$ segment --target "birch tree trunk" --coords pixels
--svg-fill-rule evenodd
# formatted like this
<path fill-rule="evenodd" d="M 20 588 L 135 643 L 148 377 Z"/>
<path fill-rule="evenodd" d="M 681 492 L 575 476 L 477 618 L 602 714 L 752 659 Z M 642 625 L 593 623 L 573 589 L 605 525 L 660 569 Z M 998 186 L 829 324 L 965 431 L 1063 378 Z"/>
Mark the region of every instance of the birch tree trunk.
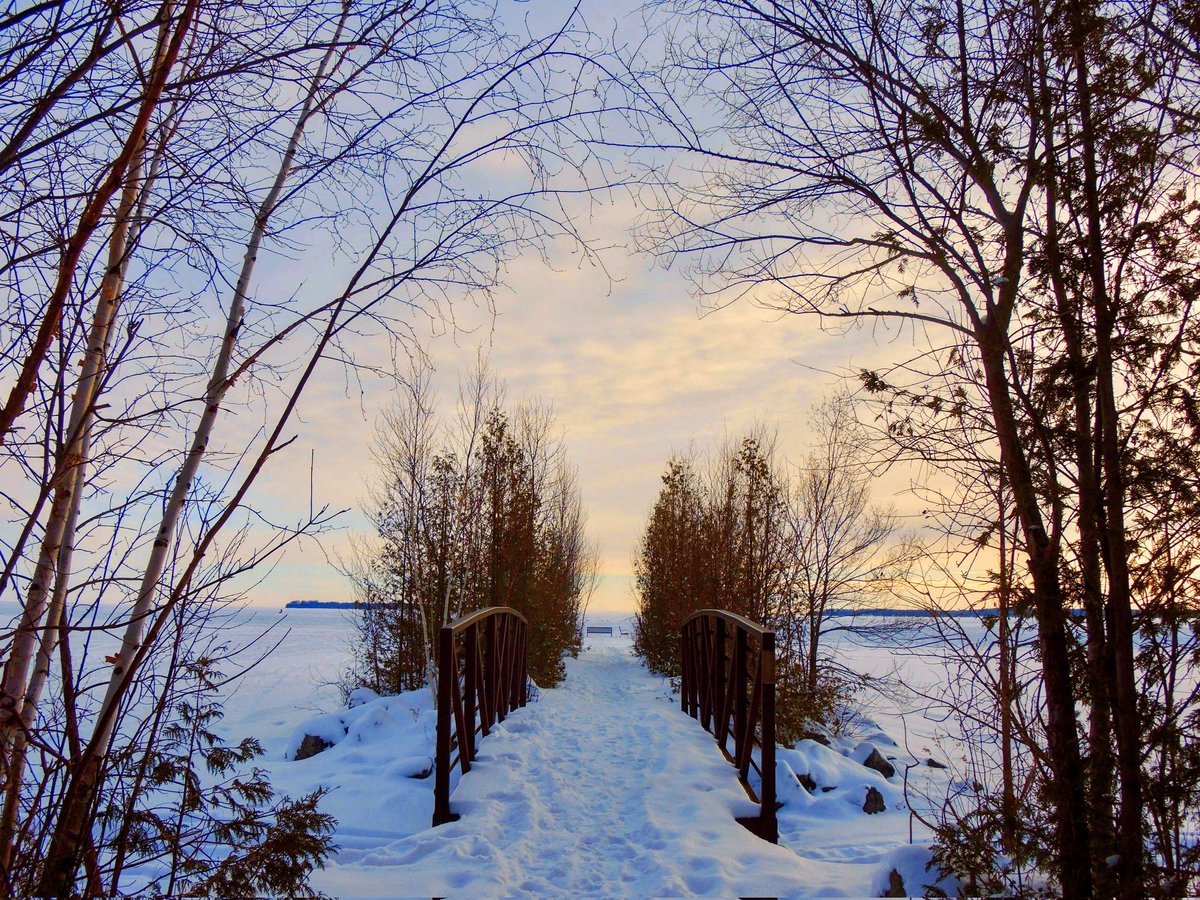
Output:
<path fill-rule="evenodd" d="M 111 675 L 105 696 L 98 710 L 93 734 L 72 772 L 62 808 L 53 835 L 39 891 L 44 896 L 66 896 L 72 892 L 99 779 L 101 765 L 111 745 L 120 704 L 133 683 L 137 654 L 142 645 L 143 625 L 152 612 L 154 600 L 174 542 L 175 531 L 206 450 L 225 394 L 230 386 L 229 372 L 260 246 L 288 178 L 299 145 L 333 61 L 349 12 L 345 3 L 333 37 L 307 89 L 304 101 L 268 194 L 258 208 L 228 311 L 223 340 L 204 395 L 204 408 L 183 465 L 177 475 L 164 511 Z"/>
<path fill-rule="evenodd" d="M 79 512 L 91 457 L 92 432 L 101 381 L 105 374 L 115 318 L 119 310 L 135 232 L 144 217 L 150 191 L 162 164 L 165 137 L 150 165 L 148 174 L 143 178 L 145 142 L 131 161 L 130 176 L 123 191 L 109 245 L 107 264 L 81 368 L 81 376 L 69 419 L 69 446 L 58 462 L 61 475 L 69 481 L 69 508 L 65 520 L 54 518 L 62 506 L 56 493 L 29 595 L 45 598 L 47 585 L 37 583 L 53 569 L 54 585 L 41 627 L 23 620 L 20 629 L 41 630 L 37 653 L 22 698 L 9 692 L 21 689 L 20 663 L 15 653 L 9 661 L 3 683 L 3 709 L 16 708 L 16 715 L 1 720 L 0 747 L 4 754 L 4 798 L 0 821 L 0 885 L 11 889 L 10 872 L 17 839 L 17 823 L 29 735 L 35 726 L 37 711 L 60 637 L 70 583 Z M 48 557 L 54 543 L 58 547 L 56 560 Z M 26 620 L 32 605 L 26 600 Z"/>
<path fill-rule="evenodd" d="M 96 402 L 105 369 L 115 319 L 120 304 L 128 256 L 131 224 L 144 200 L 142 178 L 149 114 L 135 128 L 136 141 L 129 161 L 108 247 L 106 266 L 69 415 L 66 442 L 57 459 L 53 479 L 53 498 L 36 564 L 0 686 L 0 771 L 3 775 L 4 800 L 0 818 L 0 884 L 9 892 L 28 742 L 57 642 L 69 585 L 77 519 L 89 461 Z M 171 41 L 171 6 L 163 4 L 151 81 L 160 85 L 155 101 L 178 52 L 178 42 Z M 186 30 L 187 12 L 179 28 Z M 154 109 L 147 98 L 147 111 Z"/>
<path fill-rule="evenodd" d="M 129 225 L 138 195 L 141 152 L 140 148 L 134 158 L 117 213 L 108 251 L 108 264 L 94 312 L 81 372 L 68 419 L 67 440 L 55 467 L 53 499 L 35 570 L 28 589 L 21 620 L 15 635 L 11 654 L 5 665 L 0 706 L 0 744 L 7 762 L 9 748 L 20 717 L 30 668 L 47 608 L 60 557 L 70 549 L 64 544 L 68 521 L 75 509 L 86 466 L 97 391 L 105 365 L 112 325 L 120 302 L 123 266 L 127 248 Z"/>
<path fill-rule="evenodd" d="M 143 150 L 145 133 L 197 12 L 198 0 L 187 0 L 172 34 L 174 0 L 165 0 L 158 14 L 161 30 L 155 53 L 155 64 L 136 118 L 121 149 L 111 165 L 106 176 L 89 200 L 63 250 L 56 282 L 37 333 L 7 400 L 0 410 L 0 445 L 4 442 L 36 386 L 38 371 L 61 325 L 62 313 L 71 290 L 82 253 L 98 227 L 105 207 L 126 179 L 132 159 Z"/>

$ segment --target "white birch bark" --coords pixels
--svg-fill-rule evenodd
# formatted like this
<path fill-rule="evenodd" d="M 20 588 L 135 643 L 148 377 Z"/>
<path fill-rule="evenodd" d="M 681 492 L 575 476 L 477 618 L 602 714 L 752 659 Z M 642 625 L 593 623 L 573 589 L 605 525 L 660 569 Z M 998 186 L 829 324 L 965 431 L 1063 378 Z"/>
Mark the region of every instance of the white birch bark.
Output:
<path fill-rule="evenodd" d="M 106 368 L 114 322 L 120 306 L 131 249 L 130 236 L 144 219 L 149 193 L 161 167 L 163 144 L 154 156 L 147 176 L 142 178 L 145 141 L 129 164 L 130 178 L 123 192 L 108 250 L 108 263 L 91 328 L 78 389 L 73 402 L 71 422 L 80 417 L 75 467 L 71 472 L 70 507 L 62 526 L 54 575 L 54 582 L 33 667 L 18 713 L 19 724 L 14 733 L 3 733 L 4 747 L 9 750 L 3 806 L 0 816 L 0 872 L 7 872 L 11 865 L 14 839 L 29 736 L 35 724 L 38 707 L 51 670 L 53 657 L 58 646 L 72 571 L 73 551 L 83 491 L 86 485 L 98 389 Z"/>
<path fill-rule="evenodd" d="M 258 209 L 228 311 L 223 340 L 206 389 L 203 410 L 183 465 L 177 475 L 152 547 L 119 652 L 116 656 L 106 693 L 97 713 L 96 729 L 89 744 L 88 753 L 101 758 L 107 752 L 116 722 L 116 709 L 133 680 L 125 676 L 141 645 L 144 623 L 153 610 L 155 596 L 169 557 L 175 531 L 211 437 L 222 401 L 229 387 L 228 376 L 260 246 L 290 173 L 295 156 L 335 56 L 346 22 L 349 7 L 345 4 L 336 31 L 307 90 L 300 114 L 290 136 L 271 187 Z"/>
<path fill-rule="evenodd" d="M 34 727 L 40 698 L 49 675 L 69 586 L 76 528 L 89 460 L 96 402 L 105 368 L 116 314 L 119 309 L 128 254 L 130 228 L 139 200 L 145 141 L 143 137 L 131 159 L 108 246 L 106 270 L 96 304 L 68 420 L 67 441 L 56 464 L 52 503 L 10 658 L 5 665 L 0 706 L 0 752 L 3 756 L 4 796 L 0 820 L 0 883 L 8 887 L 30 730 Z M 165 28 L 160 35 L 158 65 L 166 45 Z"/>
<path fill-rule="evenodd" d="M 122 701 L 132 685 L 146 620 L 152 615 L 155 599 L 174 541 L 175 531 L 210 440 L 221 403 L 230 385 L 229 371 L 260 246 L 284 188 L 302 138 L 334 60 L 349 15 L 349 3 L 345 1 L 335 32 L 307 89 L 304 100 L 269 191 L 258 208 L 228 310 L 223 339 L 204 394 L 204 407 L 182 466 L 175 479 L 143 573 L 119 652 L 115 656 L 105 695 L 97 711 L 93 732 L 72 776 L 54 831 L 38 891 L 48 895 L 68 894 L 74 881 L 78 854 L 89 824 L 88 815 L 95 795 L 100 765 L 110 748 Z"/>
<path fill-rule="evenodd" d="M 76 507 L 86 465 L 97 390 L 104 371 L 112 325 L 119 305 L 129 228 L 140 185 L 141 153 L 140 148 L 129 168 L 130 174 L 123 191 L 108 249 L 108 264 L 94 312 L 79 380 L 73 399 L 66 432 L 68 438 L 56 466 L 54 494 L 35 570 L 28 589 L 22 618 L 4 674 L 0 719 L 0 737 L 6 749 L 21 713 L 27 680 L 61 557 L 71 551 L 64 543 L 72 511 Z"/>
<path fill-rule="evenodd" d="M 31 668 L 51 602 L 51 592 L 65 544 L 70 542 L 66 527 L 83 481 L 97 392 L 104 370 L 111 330 L 120 302 L 131 219 L 139 198 L 147 122 L 140 119 L 142 133 L 136 137 L 108 246 L 107 262 L 68 419 L 66 442 L 54 466 L 52 503 L 19 622 L 0 685 L 0 763 L 7 785 L 12 779 L 9 762 L 15 732 L 20 731 L 24 702 Z M 155 82 L 162 82 L 170 48 L 171 7 L 167 4 L 159 31 L 152 70 Z"/>

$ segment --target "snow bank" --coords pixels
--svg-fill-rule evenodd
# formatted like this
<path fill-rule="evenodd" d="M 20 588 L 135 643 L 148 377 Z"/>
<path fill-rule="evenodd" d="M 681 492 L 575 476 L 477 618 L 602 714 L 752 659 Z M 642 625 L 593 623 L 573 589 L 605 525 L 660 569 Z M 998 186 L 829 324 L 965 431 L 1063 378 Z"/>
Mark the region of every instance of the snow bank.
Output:
<path fill-rule="evenodd" d="M 907 767 L 910 803 L 942 796 L 953 772 L 925 766 L 927 755 L 955 765 L 954 746 L 937 744 L 934 727 L 923 723 L 919 713 L 880 702 L 852 724 L 852 736 L 812 729 L 828 746 L 812 739 L 778 750 L 779 848 L 750 837 L 732 818 L 756 813 L 711 737 L 681 712 L 668 683 L 645 672 L 629 651 L 629 623 L 617 614 L 597 621 L 618 626 L 617 636 L 584 641 L 592 648 L 568 663 L 568 681 L 511 717 L 481 744 L 481 757 L 451 799 L 461 821 L 431 830 L 433 779 L 427 776 L 434 752 L 437 720 L 427 690 L 387 698 L 356 690 L 341 709 L 333 680 L 347 665 L 345 620 L 332 611 L 304 610 L 287 614 L 292 630 L 283 652 L 251 671 L 227 708 L 233 734 L 257 734 L 269 751 L 264 764 L 277 790 L 296 796 L 322 786 L 332 789 L 321 806 L 338 818 L 338 855 L 316 879 L 317 887 L 334 896 L 586 896 L 773 895 L 791 897 L 880 896 L 893 869 L 905 880 L 905 890 L 919 894 L 933 875 L 924 871 L 932 835 L 909 815 L 903 786 Z M 893 649 L 847 645 L 843 649 L 857 670 L 887 674 L 897 665 Z M 870 744 L 897 769 L 890 780 L 855 761 L 868 753 Z M 317 755 L 296 762 L 294 753 L 307 733 L 333 745 Z M 886 812 L 871 816 L 861 810 L 868 786 L 882 793 Z M 921 681 L 923 669 L 906 657 L 906 680 Z M 911 746 L 900 748 L 891 735 L 903 734 Z"/>
<path fill-rule="evenodd" d="M 902 751 L 895 740 L 872 720 L 862 716 L 854 735 L 837 735 L 815 724 L 805 730 L 816 739 L 802 739 L 792 748 L 778 747 L 777 756 L 780 844 L 805 860 L 838 864 L 846 874 L 846 896 L 884 896 L 893 886 L 891 874 L 895 869 L 907 894 L 921 896 L 927 884 L 935 884 L 955 897 L 956 883 L 924 870 L 931 857 L 928 843 L 933 835 L 911 815 L 904 787 L 906 770 L 914 798 L 943 795 L 951 773 L 927 766 L 925 759 Z M 869 815 L 863 807 L 870 790 L 878 791 L 883 802 L 883 812 Z M 894 769 L 889 778 L 876 769 L 882 759 Z M 918 843 L 909 843 L 910 831 Z M 857 872 L 867 875 L 859 882 Z"/>
<path fill-rule="evenodd" d="M 295 796 L 323 787 L 331 789 L 321 808 L 339 819 L 335 842 L 342 848 L 338 855 L 338 863 L 355 859 L 361 847 L 383 840 L 394 840 L 428 828 L 432 814 L 432 773 L 436 741 L 436 715 L 427 689 L 391 696 L 379 696 L 363 688 L 352 693 L 345 708 L 307 719 L 297 726 L 269 767 L 272 783 L 281 791 Z M 314 755 L 297 761 L 296 753 L 307 734 L 333 745 Z"/>
<path fill-rule="evenodd" d="M 921 844 L 903 845 L 886 855 L 876 871 L 871 887 L 873 896 L 884 896 L 892 884 L 892 872 L 898 873 L 907 896 L 924 896 L 928 888 L 936 888 L 949 897 L 959 896 L 960 882 L 953 877 L 943 876 L 936 868 L 930 870 L 932 852 L 929 846 Z"/>
<path fill-rule="evenodd" d="M 432 752 L 433 743 L 429 736 L 431 727 L 436 729 L 430 694 L 425 690 L 413 691 L 398 695 L 381 697 L 369 689 L 361 688 L 351 693 L 347 707 L 332 713 L 309 718 L 296 727 L 284 750 L 284 759 L 295 760 L 297 751 L 306 736 L 316 737 L 333 747 L 344 745 L 360 747 L 381 741 L 386 743 L 391 755 Z"/>
<path fill-rule="evenodd" d="M 864 815 L 862 808 L 868 787 L 874 788 L 882 794 L 889 811 L 905 811 L 902 787 L 896 778 L 889 780 L 873 769 L 867 768 L 854 758 L 857 754 L 843 755 L 812 740 L 801 740 L 794 749 L 777 748 L 777 759 L 788 765 L 790 777 L 799 783 L 803 790 L 806 779 L 813 785 L 808 792 L 811 802 L 799 804 L 805 815 L 837 819 L 851 818 Z M 784 800 L 785 805 L 779 812 L 780 818 L 790 817 L 795 810 Z M 777 783 L 788 780 L 777 775 Z"/>

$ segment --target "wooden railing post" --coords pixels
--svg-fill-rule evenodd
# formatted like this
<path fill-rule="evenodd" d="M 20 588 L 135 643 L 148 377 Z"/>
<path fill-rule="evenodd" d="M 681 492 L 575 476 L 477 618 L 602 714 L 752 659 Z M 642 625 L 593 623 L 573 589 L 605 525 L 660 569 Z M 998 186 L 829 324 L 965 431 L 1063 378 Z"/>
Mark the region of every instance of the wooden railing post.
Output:
<path fill-rule="evenodd" d="M 522 696 L 522 689 L 525 679 L 521 677 L 521 657 L 525 639 L 524 631 L 520 622 L 514 620 L 513 627 L 513 641 L 514 651 L 512 655 L 510 686 L 510 709 L 516 709 L 523 705 Z"/>
<path fill-rule="evenodd" d="M 486 649 L 485 666 L 485 693 L 489 699 L 487 707 L 487 719 L 484 724 L 483 735 L 487 735 L 491 727 L 499 719 L 496 707 L 497 697 L 496 685 L 497 681 L 497 657 L 496 622 L 495 617 L 487 618 L 485 629 L 485 645 Z"/>
<path fill-rule="evenodd" d="M 528 702 L 528 686 L 529 682 L 528 671 L 528 627 L 527 622 L 522 622 L 520 626 L 521 632 L 521 659 L 519 668 L 520 678 L 520 706 L 524 707 Z"/>
<path fill-rule="evenodd" d="M 700 656 L 698 650 L 698 632 L 697 623 L 693 622 L 684 627 L 689 628 L 689 652 L 691 660 L 691 684 L 689 694 L 690 715 L 698 720 L 700 713 L 700 697 L 699 693 L 700 665 Z"/>
<path fill-rule="evenodd" d="M 477 733 L 486 736 L 495 723 L 528 702 L 528 624 L 520 612 L 507 607 L 491 607 L 463 616 L 439 630 L 437 652 L 438 665 L 433 827 L 458 819 L 449 806 L 452 767 L 457 760 L 464 775 L 469 771 L 478 751 Z M 461 634 L 463 663 L 460 670 L 457 639 Z"/>
<path fill-rule="evenodd" d="M 700 643 L 701 662 L 700 667 L 700 676 L 697 680 L 697 686 L 701 693 L 700 699 L 701 723 L 705 729 L 711 731 L 714 712 L 712 706 L 714 656 L 715 648 L 712 638 L 713 628 L 709 619 L 706 617 L 701 619 L 702 635 Z"/>
<path fill-rule="evenodd" d="M 733 710 L 734 750 L 735 756 L 740 757 L 741 746 L 747 739 L 745 728 L 747 716 L 747 670 L 748 636 L 744 629 L 737 628 L 734 635 L 733 678 L 734 706 Z"/>
<path fill-rule="evenodd" d="M 494 668 L 494 679 L 491 689 L 494 698 L 495 722 L 503 722 L 506 714 L 505 677 L 505 668 L 507 660 L 507 623 L 502 620 L 495 623 L 494 644 L 496 648 L 496 664 Z"/>
<path fill-rule="evenodd" d="M 763 672 L 763 696 L 761 758 L 761 805 L 762 837 L 774 843 L 778 842 L 776 775 L 776 728 L 775 705 L 776 695 L 775 672 L 775 633 L 767 632 L 762 636 Z"/>
<path fill-rule="evenodd" d="M 680 707 L 682 712 L 689 713 L 690 673 L 690 659 L 688 651 L 688 627 L 686 623 L 680 631 L 680 655 L 681 671 L 680 694 Z"/>
<path fill-rule="evenodd" d="M 467 759 L 473 761 L 476 754 L 475 731 L 474 726 L 477 710 L 478 682 L 478 623 L 473 623 L 464 630 L 464 651 L 465 659 L 464 682 L 465 693 L 464 700 L 466 722 L 470 723 L 463 737 L 463 748 L 459 751 L 465 754 Z"/>
<path fill-rule="evenodd" d="M 692 614 L 680 628 L 681 677 L 681 710 L 697 719 L 715 737 L 723 753 L 733 764 L 749 796 L 761 805 L 759 816 L 737 818 L 739 822 L 763 839 L 778 843 L 776 774 L 775 633 L 736 614 L 723 610 L 705 609 Z M 757 647 L 757 664 L 751 673 L 749 640 L 754 637 Z M 727 748 L 730 731 L 735 739 L 732 756 Z M 760 778 L 756 790 L 751 781 L 753 769 Z M 757 765 L 752 754 L 756 744 L 760 750 Z M 732 637 L 732 655 L 727 651 L 726 642 Z"/>
<path fill-rule="evenodd" d="M 499 641 L 501 647 L 498 666 L 497 703 L 498 717 L 501 722 L 505 719 L 510 708 L 510 678 L 512 667 L 511 620 L 507 618 L 502 619 L 498 629 L 500 633 Z"/>
<path fill-rule="evenodd" d="M 727 656 L 726 652 L 727 630 L 725 619 L 717 618 L 715 625 L 715 649 L 713 663 L 713 683 L 715 716 L 715 735 L 723 751 L 726 749 L 729 709 L 727 702 L 728 691 L 727 676 Z"/>
<path fill-rule="evenodd" d="M 438 650 L 437 729 L 433 826 L 437 826 L 455 820 L 449 806 L 451 758 L 452 690 L 452 679 L 457 678 L 457 672 L 453 670 L 453 649 L 454 631 L 452 626 L 447 625 L 440 628 Z"/>

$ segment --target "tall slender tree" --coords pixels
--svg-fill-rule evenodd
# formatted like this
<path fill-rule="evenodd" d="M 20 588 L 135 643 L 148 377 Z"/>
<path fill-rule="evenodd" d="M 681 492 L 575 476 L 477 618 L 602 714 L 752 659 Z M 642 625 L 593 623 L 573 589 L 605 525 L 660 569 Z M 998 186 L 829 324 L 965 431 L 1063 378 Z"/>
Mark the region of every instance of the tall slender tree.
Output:
<path fill-rule="evenodd" d="M 437 635 L 442 626 L 467 613 L 490 606 L 513 606 L 530 622 L 528 656 L 531 678 L 549 687 L 563 678 L 562 656 L 579 650 L 582 616 L 594 586 L 596 563 L 577 482 L 549 408 L 526 401 L 511 407 L 503 402 L 504 391 L 481 364 L 460 388 L 458 414 L 448 422 L 437 414 L 427 363 L 418 363 L 406 379 L 407 391 L 382 416 L 375 440 L 380 479 L 370 490 L 375 539 L 363 545 L 351 569 L 362 602 L 357 616 L 361 639 L 351 679 L 379 691 L 397 692 L 435 685 Z"/>
<path fill-rule="evenodd" d="M 1145 883 L 1130 567 L 1139 550 L 1129 538 L 1131 448 L 1150 425 L 1152 397 L 1182 396 L 1195 329 L 1190 294 L 1196 281 L 1174 261 L 1180 248 L 1193 255 L 1195 72 L 1186 13 L 1159 4 L 958 2 L 937 7 L 857 1 L 802 5 L 714 0 L 670 5 L 682 14 L 664 78 L 641 78 L 658 145 L 703 160 L 704 179 L 682 187 L 663 181 L 667 197 L 655 233 L 662 252 L 696 258 L 703 288 L 729 297 L 752 293 L 789 312 L 819 316 L 826 324 L 876 322 L 930 342 L 930 355 L 907 366 L 905 389 L 875 371 L 862 375 L 868 391 L 909 397 L 946 419 L 979 417 L 995 463 L 966 477 L 1002 478 L 1010 495 L 1037 622 L 1049 768 L 1044 784 L 1055 816 L 1056 869 L 1064 896 L 1145 895 Z M 1099 749 L 1085 777 L 1068 611 L 1078 598 L 1089 618 L 1090 685 L 1099 701 L 1087 710 L 1089 745 L 1116 745 L 1115 767 Z M 914 415 L 895 406 L 891 425 L 898 444 L 915 449 L 923 440 Z M 939 367 L 963 373 L 948 396 L 937 390 Z M 682 99 L 699 94 L 710 113 L 688 119 Z M 928 448 L 947 431 L 924 432 Z M 707 22 L 702 33 L 682 22 Z"/>

